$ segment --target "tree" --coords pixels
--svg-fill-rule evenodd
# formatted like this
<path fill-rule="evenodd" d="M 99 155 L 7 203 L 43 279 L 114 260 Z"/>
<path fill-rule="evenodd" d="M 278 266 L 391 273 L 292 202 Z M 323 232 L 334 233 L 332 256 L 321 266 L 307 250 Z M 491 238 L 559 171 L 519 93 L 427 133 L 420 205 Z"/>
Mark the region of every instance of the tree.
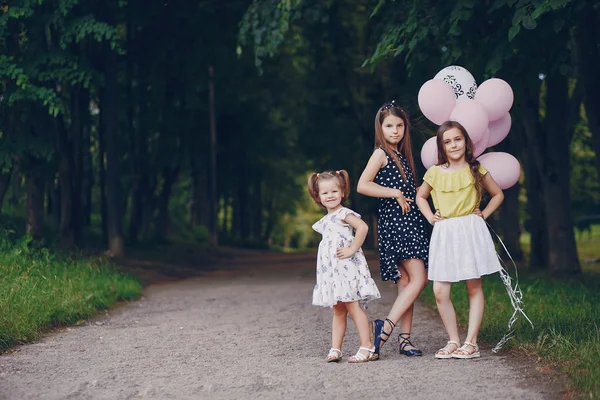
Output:
<path fill-rule="evenodd" d="M 523 120 L 527 148 L 533 152 L 533 162 L 527 164 L 528 191 L 533 210 L 545 210 L 544 214 L 534 220 L 534 225 L 543 223 L 544 227 L 539 229 L 540 239 L 535 232 L 532 241 L 543 254 L 534 253 L 533 258 L 556 273 L 577 273 L 580 269 L 575 246 L 568 181 L 569 175 L 569 145 L 576 119 L 571 117 L 560 119 L 559 103 L 569 110 L 577 110 L 580 101 L 579 90 L 568 91 L 568 80 L 573 67 L 568 62 L 572 43 L 569 33 L 569 28 L 562 16 L 567 9 L 567 21 L 580 13 L 583 1 L 550 1 L 546 2 L 498 0 L 491 4 L 465 0 L 448 3 L 429 1 L 414 2 L 404 1 L 387 2 L 380 0 L 374 8 L 371 17 L 375 21 L 373 30 L 381 34 L 375 50 L 363 65 L 375 68 L 391 56 L 404 58 L 407 72 L 415 79 L 425 76 L 429 79 L 434 71 L 444 65 L 455 63 L 466 65 L 478 76 L 500 76 L 513 84 L 517 100 L 518 114 Z M 254 2 L 246 14 L 241 30 L 241 37 L 253 36 L 255 55 L 259 65 L 265 57 L 275 54 L 285 35 L 308 7 L 304 2 L 265 0 Z M 539 100 L 542 92 L 548 113 L 544 115 Z M 558 216 L 553 212 L 556 206 L 565 211 Z M 320 16 L 324 15 L 322 6 L 314 12 Z M 508 214 L 516 218 L 519 214 L 515 211 Z M 579 115 L 569 111 L 568 116 Z M 544 76 L 543 83 L 537 76 Z M 537 243 L 548 243 L 538 247 Z M 540 46 L 540 41 L 548 44 Z"/>

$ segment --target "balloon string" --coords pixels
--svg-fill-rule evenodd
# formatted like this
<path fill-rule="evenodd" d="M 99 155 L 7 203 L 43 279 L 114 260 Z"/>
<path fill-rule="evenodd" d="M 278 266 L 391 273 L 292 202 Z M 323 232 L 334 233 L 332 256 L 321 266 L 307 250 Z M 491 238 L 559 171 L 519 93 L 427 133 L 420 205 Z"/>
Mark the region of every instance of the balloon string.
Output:
<path fill-rule="evenodd" d="M 513 310 L 513 312 L 508 322 L 508 327 L 506 333 L 494 347 L 491 352 L 497 353 L 504 345 L 507 341 L 514 337 L 514 331 L 513 326 L 517 319 L 518 314 L 522 314 L 534 330 L 534 325 L 524 311 L 523 294 L 519 287 L 518 278 L 518 270 L 516 264 L 513 259 L 508 250 L 499 236 L 486 220 L 486 224 L 496 237 L 511 261 L 515 271 L 515 283 L 513 288 L 512 280 L 504 262 L 499 254 L 497 253 L 498 258 L 503 268 L 499 272 L 509 297 Z"/>

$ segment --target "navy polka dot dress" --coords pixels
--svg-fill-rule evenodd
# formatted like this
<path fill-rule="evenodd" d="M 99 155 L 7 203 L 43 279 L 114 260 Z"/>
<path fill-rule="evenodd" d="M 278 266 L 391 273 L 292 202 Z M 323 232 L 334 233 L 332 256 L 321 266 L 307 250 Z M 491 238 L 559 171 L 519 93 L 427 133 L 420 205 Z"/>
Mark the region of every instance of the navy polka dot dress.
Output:
<path fill-rule="evenodd" d="M 429 241 L 429 234 L 425 227 L 425 220 L 415 203 L 409 203 L 411 208 L 409 214 L 403 214 L 397 200 L 393 198 L 378 198 L 378 242 L 380 258 L 380 268 L 382 280 L 392 280 L 396 283 L 400 277 L 398 265 L 401 261 L 411 259 L 422 259 L 427 264 Z M 416 189 L 412 170 L 404 156 L 396 152 L 403 166 L 408 182 L 405 182 L 394 160 L 386 152 L 387 164 L 379 170 L 375 178 L 374 182 L 384 187 L 400 189 L 406 198 L 416 200 Z"/>

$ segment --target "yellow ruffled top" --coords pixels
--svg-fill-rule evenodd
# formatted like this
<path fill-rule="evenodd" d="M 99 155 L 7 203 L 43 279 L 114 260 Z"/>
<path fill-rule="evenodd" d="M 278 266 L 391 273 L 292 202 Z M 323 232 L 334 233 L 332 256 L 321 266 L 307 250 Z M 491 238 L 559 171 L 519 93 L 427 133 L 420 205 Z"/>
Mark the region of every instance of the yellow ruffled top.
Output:
<path fill-rule="evenodd" d="M 474 209 L 478 206 L 479 202 L 475 185 L 475 181 L 468 164 L 463 168 L 456 171 L 446 171 L 439 166 L 435 165 L 428 169 L 423 179 L 426 182 L 432 187 L 431 194 L 435 208 L 440 211 L 442 217 L 444 218 L 465 216 L 473 213 Z M 478 171 L 483 175 L 489 173 L 481 164 Z"/>

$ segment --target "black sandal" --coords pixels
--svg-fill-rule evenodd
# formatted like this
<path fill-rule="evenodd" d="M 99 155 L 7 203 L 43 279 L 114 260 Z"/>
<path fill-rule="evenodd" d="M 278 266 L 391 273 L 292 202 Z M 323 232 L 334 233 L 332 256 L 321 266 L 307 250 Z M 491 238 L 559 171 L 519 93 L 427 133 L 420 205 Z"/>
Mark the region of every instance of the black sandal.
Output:
<path fill-rule="evenodd" d="M 395 326 L 395 324 L 389 319 L 387 317 L 385 321 L 377 319 L 373 321 L 372 326 L 374 346 L 374 351 L 371 359 L 374 361 L 379 359 L 379 355 L 381 346 L 388 340 Z M 384 332 L 384 326 L 386 320 L 391 325 L 391 329 L 390 333 Z M 384 340 L 381 336 L 382 334 L 388 337 Z"/>
<path fill-rule="evenodd" d="M 422 351 L 412 344 L 410 340 L 410 333 L 400 333 L 398 337 L 399 347 L 399 352 L 401 355 L 405 355 L 409 357 L 416 356 L 422 356 Z M 409 350 L 405 350 L 405 347 L 408 345 L 415 348 Z"/>

